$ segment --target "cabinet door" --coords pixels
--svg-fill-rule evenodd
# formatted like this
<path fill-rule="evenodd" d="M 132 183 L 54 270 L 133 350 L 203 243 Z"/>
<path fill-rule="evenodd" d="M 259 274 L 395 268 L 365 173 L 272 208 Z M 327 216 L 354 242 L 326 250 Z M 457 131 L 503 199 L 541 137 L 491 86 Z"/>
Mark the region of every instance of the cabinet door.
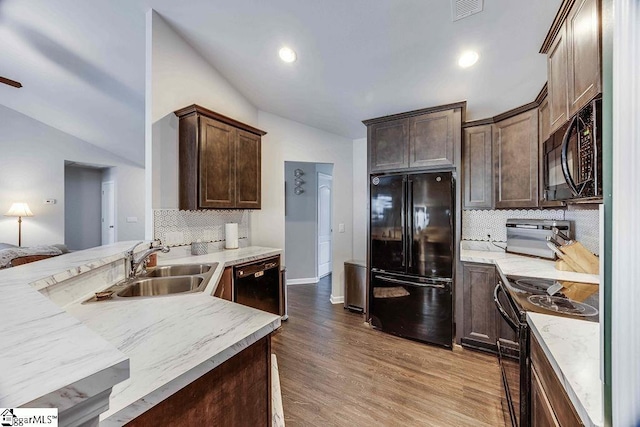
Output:
<path fill-rule="evenodd" d="M 538 111 L 534 109 L 496 123 L 493 128 L 494 185 L 496 208 L 514 208 L 537 207 L 539 203 L 538 184 Z"/>
<path fill-rule="evenodd" d="M 410 132 L 409 143 L 409 167 L 418 167 L 449 166 L 454 165 L 454 147 L 455 141 L 459 141 L 461 122 L 461 117 L 460 110 L 447 110 L 422 115 L 415 117 L 409 119 Z"/>
<path fill-rule="evenodd" d="M 408 155 L 408 119 L 401 119 L 392 121 L 380 123 L 370 125 L 368 131 L 369 132 L 370 166 L 371 172 L 406 168 L 409 166 Z"/>
<path fill-rule="evenodd" d="M 493 291 L 496 285 L 496 273 L 494 265 L 488 265 L 468 263 L 463 263 L 463 306 L 464 310 L 463 321 L 464 325 L 462 343 L 467 345 L 480 347 L 495 350 L 498 333 L 497 328 L 496 308 L 493 298 Z"/>
<path fill-rule="evenodd" d="M 241 130 L 237 130 L 236 160 L 236 208 L 259 209 L 261 206 L 261 138 L 257 135 Z"/>
<path fill-rule="evenodd" d="M 568 57 L 568 99 L 569 117 L 573 116 L 578 110 L 584 106 L 601 91 L 600 30 L 598 4 L 598 0 L 577 0 L 569 13 L 566 22 Z"/>
<path fill-rule="evenodd" d="M 464 178 L 464 196 L 463 209 L 493 208 L 493 188 L 492 129 L 491 125 L 483 125 L 464 129 L 464 145 L 463 156 Z"/>
<path fill-rule="evenodd" d="M 566 25 L 563 25 L 553 42 L 549 50 L 547 58 L 548 80 L 548 91 L 550 122 L 550 128 L 551 132 L 555 131 L 565 123 L 568 119 L 568 86 L 567 79 L 568 67 Z"/>
<path fill-rule="evenodd" d="M 223 272 L 222 276 L 214 294 L 214 296 L 231 301 L 233 297 L 233 271 L 232 267 L 226 267 Z"/>
<path fill-rule="evenodd" d="M 201 115 L 200 120 L 200 152 L 199 165 L 200 169 L 199 196 L 199 205 L 203 208 L 235 208 L 235 162 L 236 130 L 232 127 Z"/>
<path fill-rule="evenodd" d="M 531 426 L 536 427 L 558 427 L 560 426 L 556 418 L 551 405 L 548 400 L 539 378 L 535 368 L 531 367 Z"/>

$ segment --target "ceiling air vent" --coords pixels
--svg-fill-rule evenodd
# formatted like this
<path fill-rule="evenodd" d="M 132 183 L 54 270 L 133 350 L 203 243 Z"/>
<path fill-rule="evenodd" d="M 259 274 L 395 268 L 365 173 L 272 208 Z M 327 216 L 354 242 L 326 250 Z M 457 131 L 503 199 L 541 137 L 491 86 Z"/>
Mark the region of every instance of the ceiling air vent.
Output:
<path fill-rule="evenodd" d="M 452 20 L 456 21 L 474 14 L 481 12 L 483 9 L 483 0 L 452 0 Z"/>

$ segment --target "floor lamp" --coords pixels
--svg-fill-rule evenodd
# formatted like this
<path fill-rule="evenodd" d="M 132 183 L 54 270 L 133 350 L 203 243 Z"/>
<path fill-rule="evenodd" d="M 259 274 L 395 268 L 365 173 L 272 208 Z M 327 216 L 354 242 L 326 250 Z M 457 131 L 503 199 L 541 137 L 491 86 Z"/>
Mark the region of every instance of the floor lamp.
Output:
<path fill-rule="evenodd" d="M 10 209 L 5 215 L 6 216 L 18 217 L 19 232 L 18 239 L 18 246 L 21 247 L 21 229 L 22 217 L 29 217 L 34 216 L 26 203 L 13 203 Z"/>

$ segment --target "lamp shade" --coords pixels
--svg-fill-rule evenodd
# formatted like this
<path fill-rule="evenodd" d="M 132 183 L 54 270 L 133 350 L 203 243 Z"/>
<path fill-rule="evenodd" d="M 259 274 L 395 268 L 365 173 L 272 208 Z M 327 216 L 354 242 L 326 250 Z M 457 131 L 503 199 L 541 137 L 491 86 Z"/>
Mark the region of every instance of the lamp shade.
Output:
<path fill-rule="evenodd" d="M 4 216 L 23 217 L 27 217 L 34 216 L 27 203 L 23 203 L 19 202 L 20 203 L 13 203 L 9 210 Z"/>

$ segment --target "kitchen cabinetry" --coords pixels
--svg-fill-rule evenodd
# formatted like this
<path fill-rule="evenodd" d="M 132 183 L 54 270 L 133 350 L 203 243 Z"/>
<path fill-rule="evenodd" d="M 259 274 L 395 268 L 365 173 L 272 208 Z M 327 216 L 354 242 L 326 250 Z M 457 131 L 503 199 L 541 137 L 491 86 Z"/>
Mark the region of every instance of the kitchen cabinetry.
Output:
<path fill-rule="evenodd" d="M 192 105 L 174 113 L 179 117 L 179 208 L 183 210 L 214 209 L 226 208 L 231 209 L 261 209 L 261 138 L 265 132 L 196 105 Z"/>
<path fill-rule="evenodd" d="M 442 167 L 453 166 L 455 161 L 455 150 L 460 146 L 461 134 L 462 111 L 466 104 L 464 102 L 399 114 L 363 121 L 368 128 L 368 148 L 370 172 L 374 173 L 395 170 L 424 169 Z"/>
<path fill-rule="evenodd" d="M 272 421 L 271 388 L 271 336 L 268 335 L 186 386 L 125 425 L 131 427 L 160 425 L 193 426 L 270 426 Z"/>
<path fill-rule="evenodd" d="M 589 102 L 594 97 L 601 92 L 601 66 L 599 0 L 579 0 L 573 1 L 565 0 L 544 42 L 540 52 L 547 54 L 548 88 L 549 95 L 550 127 L 552 132 L 559 128 L 572 116 Z"/>
<path fill-rule="evenodd" d="M 513 348 L 517 348 L 515 333 L 500 315 L 493 300 L 493 292 L 497 283 L 497 274 L 495 266 L 489 264 L 469 263 L 465 261 L 462 265 L 463 269 L 463 335 L 461 339 L 461 344 L 466 347 L 497 353 L 497 341 L 501 341 L 501 345 Z"/>
<path fill-rule="evenodd" d="M 535 108 L 497 122 L 493 125 L 493 137 L 492 142 L 494 165 L 494 197 L 496 208 L 522 208 L 537 207 L 539 203 L 538 184 L 538 110 Z"/>
<path fill-rule="evenodd" d="M 230 301 L 234 300 L 233 299 L 233 267 L 226 267 L 223 272 L 222 276 L 214 294 L 214 296 Z"/>
<path fill-rule="evenodd" d="M 533 427 L 544 426 L 582 426 L 584 425 L 580 419 L 566 392 L 552 368 L 535 336 L 531 335 L 531 390 L 531 424 Z"/>
<path fill-rule="evenodd" d="M 475 126 L 464 128 L 463 163 L 464 189 L 463 200 L 463 209 L 473 209 L 484 208 L 491 209 L 493 206 L 493 187 L 492 128 L 491 124 Z"/>

